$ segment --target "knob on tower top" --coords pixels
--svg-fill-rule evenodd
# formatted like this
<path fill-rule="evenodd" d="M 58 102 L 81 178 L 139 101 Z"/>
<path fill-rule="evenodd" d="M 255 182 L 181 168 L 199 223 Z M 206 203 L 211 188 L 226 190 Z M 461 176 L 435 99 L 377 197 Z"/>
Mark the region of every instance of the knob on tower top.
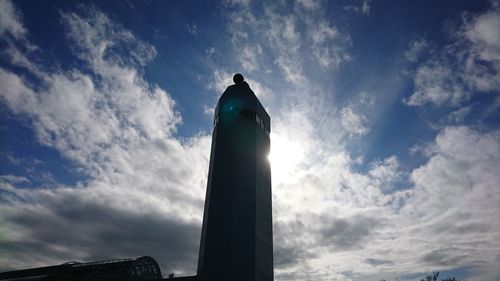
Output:
<path fill-rule="evenodd" d="M 244 80 L 244 78 L 242 74 L 238 73 L 233 76 L 233 81 L 235 84 L 239 84 L 243 82 Z"/>

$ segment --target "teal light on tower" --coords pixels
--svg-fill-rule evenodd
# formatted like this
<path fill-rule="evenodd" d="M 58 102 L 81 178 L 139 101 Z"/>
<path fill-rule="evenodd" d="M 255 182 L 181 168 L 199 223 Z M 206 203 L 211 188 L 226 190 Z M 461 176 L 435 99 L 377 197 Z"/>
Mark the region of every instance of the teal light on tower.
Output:
<path fill-rule="evenodd" d="M 269 281 L 273 280 L 272 206 L 270 164 L 267 158 L 270 148 L 270 117 L 240 73 L 232 77 L 235 84 L 228 87 L 219 100 L 215 113 L 209 172 L 202 230 L 198 267 L 198 277 L 205 281 L 243 281 L 248 280 Z"/>

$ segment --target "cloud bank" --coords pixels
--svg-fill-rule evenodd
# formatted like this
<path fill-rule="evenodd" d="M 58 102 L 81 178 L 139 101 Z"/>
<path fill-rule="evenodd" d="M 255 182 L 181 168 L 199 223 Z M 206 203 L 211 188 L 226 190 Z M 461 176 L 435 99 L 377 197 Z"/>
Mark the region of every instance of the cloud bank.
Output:
<path fill-rule="evenodd" d="M 1 99 L 14 114 L 28 117 L 39 142 L 57 151 L 72 162 L 89 179 L 74 186 L 41 186 L 35 189 L 16 188 L 14 184 L 28 180 L 13 176 L 3 176 L 1 186 L 2 250 L 10 254 L 0 257 L 2 268 L 18 268 L 58 263 L 66 260 L 89 260 L 149 254 L 155 256 L 164 270 L 174 270 L 178 273 L 191 272 L 196 264 L 209 148 L 209 137 L 203 134 L 181 141 L 173 136 L 181 118 L 170 95 L 156 85 L 150 85 L 142 76 L 141 67 L 156 56 L 155 48 L 139 39 L 97 9 L 90 7 L 76 13 L 62 13 L 61 17 L 74 53 L 84 67 L 80 69 L 65 69 L 50 71 L 35 63 L 30 53 L 11 45 L 9 52 L 12 64 L 22 67 L 22 71 L 15 72 L 0 68 Z M 4 29 L 16 36 L 29 36 L 19 33 L 20 22 L 10 23 Z M 128 56 L 123 56 L 119 49 L 124 49 Z M 159 243 L 166 248 L 156 247 Z"/>

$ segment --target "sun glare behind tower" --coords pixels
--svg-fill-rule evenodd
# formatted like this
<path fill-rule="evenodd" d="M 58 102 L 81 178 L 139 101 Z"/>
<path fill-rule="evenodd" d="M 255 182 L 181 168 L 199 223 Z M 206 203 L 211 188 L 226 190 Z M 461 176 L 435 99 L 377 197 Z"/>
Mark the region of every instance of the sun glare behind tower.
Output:
<path fill-rule="evenodd" d="M 198 277 L 204 281 L 227 281 L 232 280 L 273 281 L 272 207 L 270 163 L 267 158 L 270 148 L 270 117 L 240 73 L 232 77 L 235 84 L 228 87 L 219 100 L 215 112 L 209 172 L 204 212 L 198 267 Z"/>

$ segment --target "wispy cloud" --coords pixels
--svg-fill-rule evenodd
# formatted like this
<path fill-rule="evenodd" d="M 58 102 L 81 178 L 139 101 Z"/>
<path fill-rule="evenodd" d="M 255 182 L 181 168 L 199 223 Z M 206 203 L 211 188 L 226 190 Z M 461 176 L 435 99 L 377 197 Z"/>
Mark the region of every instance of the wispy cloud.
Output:
<path fill-rule="evenodd" d="M 306 71 L 305 66 L 312 63 L 326 70 L 337 67 L 349 59 L 350 37 L 332 24 L 326 19 L 320 7 L 321 3 L 317 1 L 300 1 L 294 4 L 265 2 L 258 4 L 262 10 L 258 13 L 248 5 L 225 14 L 228 19 L 228 31 L 231 36 L 234 49 L 239 56 L 239 60 L 244 69 L 251 73 L 257 69 L 259 60 L 273 61 L 275 65 L 261 64 L 259 68 L 272 70 L 277 67 L 287 81 L 297 85 L 303 85 L 307 83 L 304 71 Z"/>
<path fill-rule="evenodd" d="M 348 106 L 343 108 L 340 112 L 341 120 L 343 128 L 352 136 L 361 136 L 367 133 L 368 129 L 364 126 L 365 120 L 364 116 L 357 114 L 353 111 L 352 107 Z"/>
<path fill-rule="evenodd" d="M 430 46 L 429 42 L 425 39 L 422 38 L 413 40 L 409 43 L 409 47 L 405 54 L 406 58 L 411 62 L 416 62 Z"/>
<path fill-rule="evenodd" d="M 27 178 L 19 176 L 11 175 L 0 175 L 0 181 L 4 181 L 9 182 L 14 184 L 26 182 L 30 182 Z"/>
<path fill-rule="evenodd" d="M 312 51 L 319 64 L 323 67 L 328 68 L 332 66 L 337 67 L 343 62 L 348 61 L 350 57 L 346 49 L 351 44 L 350 37 L 340 33 L 335 27 L 330 25 L 326 22 L 319 22 L 315 28 L 311 31 L 312 41 L 313 42 Z"/>
<path fill-rule="evenodd" d="M 20 15 L 16 9 L 11 1 L 7 0 L 0 0 L 0 35 L 4 36 L 5 34 L 9 34 L 18 39 L 22 38 L 27 32 L 22 22 Z"/>
<path fill-rule="evenodd" d="M 489 11 L 476 17 L 467 17 L 461 25 L 450 31 L 455 40 L 441 50 L 433 52 L 427 55 L 427 59 L 418 64 L 414 76 L 414 93 L 406 100 L 407 104 L 414 106 L 429 104 L 458 106 L 464 102 L 469 100 L 474 93 L 497 92 L 500 88 L 500 40 L 497 31 L 500 27 L 500 11 L 499 7 L 494 7 Z M 417 61 L 417 55 L 430 46 L 426 40 L 411 41 L 406 55 L 410 61 Z"/>
<path fill-rule="evenodd" d="M 356 1 L 360 3 L 359 4 L 358 6 L 356 5 L 352 5 L 344 6 L 344 10 L 348 11 L 352 11 L 359 14 L 365 15 L 369 15 L 370 13 L 370 8 L 371 0 L 363 0 L 361 1 Z"/>

